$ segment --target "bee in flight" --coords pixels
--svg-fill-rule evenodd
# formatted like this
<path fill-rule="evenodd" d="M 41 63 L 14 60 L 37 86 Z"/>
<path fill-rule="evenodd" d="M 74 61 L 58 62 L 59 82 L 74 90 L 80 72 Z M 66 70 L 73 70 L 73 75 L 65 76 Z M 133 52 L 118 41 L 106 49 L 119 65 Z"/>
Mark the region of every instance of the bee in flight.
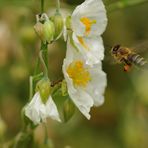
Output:
<path fill-rule="evenodd" d="M 133 64 L 139 67 L 143 67 L 148 64 L 148 62 L 141 56 L 135 52 L 130 48 L 124 47 L 120 45 L 116 45 L 112 47 L 111 51 L 111 55 L 113 56 L 117 63 L 121 64 L 122 62 L 124 65 L 124 71 L 127 72 L 130 70 Z"/>

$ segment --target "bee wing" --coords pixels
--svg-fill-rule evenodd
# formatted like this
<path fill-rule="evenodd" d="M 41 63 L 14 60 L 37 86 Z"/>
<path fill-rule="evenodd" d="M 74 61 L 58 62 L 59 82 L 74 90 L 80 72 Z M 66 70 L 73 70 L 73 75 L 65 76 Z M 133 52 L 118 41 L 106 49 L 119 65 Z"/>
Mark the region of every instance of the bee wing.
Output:
<path fill-rule="evenodd" d="M 136 51 L 134 52 L 141 54 L 146 54 L 144 53 L 148 54 L 148 40 L 139 40 L 141 41 L 136 41 L 136 43 L 130 48 L 134 50 L 132 51 Z"/>
<path fill-rule="evenodd" d="M 148 71 L 148 63 L 146 63 L 142 66 L 139 66 L 134 64 L 135 67 L 140 70 L 144 71 Z"/>

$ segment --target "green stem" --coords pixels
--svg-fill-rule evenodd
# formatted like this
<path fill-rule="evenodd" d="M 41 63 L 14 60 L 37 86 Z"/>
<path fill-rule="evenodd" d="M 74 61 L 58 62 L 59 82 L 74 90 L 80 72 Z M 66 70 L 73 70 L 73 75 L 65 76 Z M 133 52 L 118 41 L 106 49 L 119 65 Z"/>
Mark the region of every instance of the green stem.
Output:
<path fill-rule="evenodd" d="M 29 81 L 29 100 L 31 100 L 33 96 L 33 87 L 34 89 L 33 85 L 34 81 L 35 81 L 39 80 L 42 76 L 43 78 L 43 73 L 38 74 L 33 76 L 30 76 Z"/>
<path fill-rule="evenodd" d="M 36 81 L 37 81 L 42 78 L 40 77 L 43 77 L 43 72 L 40 73 L 40 74 L 33 76 L 33 80 Z"/>
<path fill-rule="evenodd" d="M 112 4 L 108 6 L 107 7 L 108 12 L 111 12 L 116 10 L 121 9 L 128 7 L 134 6 L 140 4 L 142 4 L 148 2 L 148 0 L 135 0 L 127 1 L 123 0 L 125 1 L 119 1 Z"/>
<path fill-rule="evenodd" d="M 44 51 L 43 55 L 46 66 L 47 68 L 48 66 L 48 44 L 44 44 L 42 41 L 41 46 L 41 51 Z"/>
<path fill-rule="evenodd" d="M 41 50 L 39 54 L 39 57 L 41 62 L 43 66 L 44 72 L 44 76 L 48 77 L 48 71 L 47 66 L 45 62 L 43 56 L 43 52 L 45 51 Z"/>
<path fill-rule="evenodd" d="M 57 2 L 56 7 L 57 7 L 56 10 L 58 13 L 60 10 L 60 0 L 56 0 L 56 4 Z"/>
<path fill-rule="evenodd" d="M 41 13 L 45 12 L 44 11 L 44 0 L 41 0 Z"/>

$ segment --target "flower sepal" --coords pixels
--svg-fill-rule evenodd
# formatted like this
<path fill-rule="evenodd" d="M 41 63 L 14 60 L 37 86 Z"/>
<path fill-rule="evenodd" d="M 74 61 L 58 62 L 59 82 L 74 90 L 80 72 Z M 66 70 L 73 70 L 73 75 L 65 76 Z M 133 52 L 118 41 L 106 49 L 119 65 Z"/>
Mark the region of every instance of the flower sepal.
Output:
<path fill-rule="evenodd" d="M 45 77 L 39 81 L 36 86 L 36 92 L 39 92 L 40 93 L 40 97 L 41 97 L 43 103 L 46 103 L 51 93 L 50 80 L 46 77 Z"/>
<path fill-rule="evenodd" d="M 47 14 L 43 13 L 44 14 L 38 15 L 36 16 L 37 20 L 36 18 L 37 22 L 34 27 L 35 31 L 41 40 L 44 44 L 52 42 L 55 34 L 55 30 L 54 23 L 48 18 Z"/>
<path fill-rule="evenodd" d="M 75 112 L 75 105 L 74 104 L 69 97 L 68 97 L 66 101 L 64 103 L 63 107 L 63 111 L 64 121 L 67 122 L 72 118 Z"/>
<path fill-rule="evenodd" d="M 72 30 L 72 28 L 71 24 L 72 26 L 71 21 L 71 16 L 68 16 L 66 19 L 66 24 L 65 22 L 67 30 Z"/>
<path fill-rule="evenodd" d="M 64 24 L 64 20 L 62 16 L 59 12 L 56 12 L 55 15 L 50 18 L 54 25 L 55 29 L 54 40 L 56 40 L 62 35 Z"/>
<path fill-rule="evenodd" d="M 45 39 L 43 33 L 43 24 L 41 22 L 37 22 L 34 26 L 34 29 L 39 38 L 44 42 L 45 42 Z"/>
<path fill-rule="evenodd" d="M 67 84 L 65 80 L 63 80 L 61 86 L 62 96 L 67 96 L 68 95 Z"/>
<path fill-rule="evenodd" d="M 51 20 L 47 20 L 47 22 L 46 20 L 43 26 L 43 32 L 46 42 L 49 43 L 53 41 L 55 33 L 55 28 L 53 22 Z"/>

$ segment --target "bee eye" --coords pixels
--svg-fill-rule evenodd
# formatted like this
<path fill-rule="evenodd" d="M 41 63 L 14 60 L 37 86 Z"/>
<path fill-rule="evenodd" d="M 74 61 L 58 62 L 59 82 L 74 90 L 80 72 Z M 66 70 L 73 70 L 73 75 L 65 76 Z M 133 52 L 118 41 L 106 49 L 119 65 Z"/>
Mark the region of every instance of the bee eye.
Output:
<path fill-rule="evenodd" d="M 115 53 L 117 52 L 120 47 L 120 45 L 117 45 L 113 47 L 112 52 Z"/>

